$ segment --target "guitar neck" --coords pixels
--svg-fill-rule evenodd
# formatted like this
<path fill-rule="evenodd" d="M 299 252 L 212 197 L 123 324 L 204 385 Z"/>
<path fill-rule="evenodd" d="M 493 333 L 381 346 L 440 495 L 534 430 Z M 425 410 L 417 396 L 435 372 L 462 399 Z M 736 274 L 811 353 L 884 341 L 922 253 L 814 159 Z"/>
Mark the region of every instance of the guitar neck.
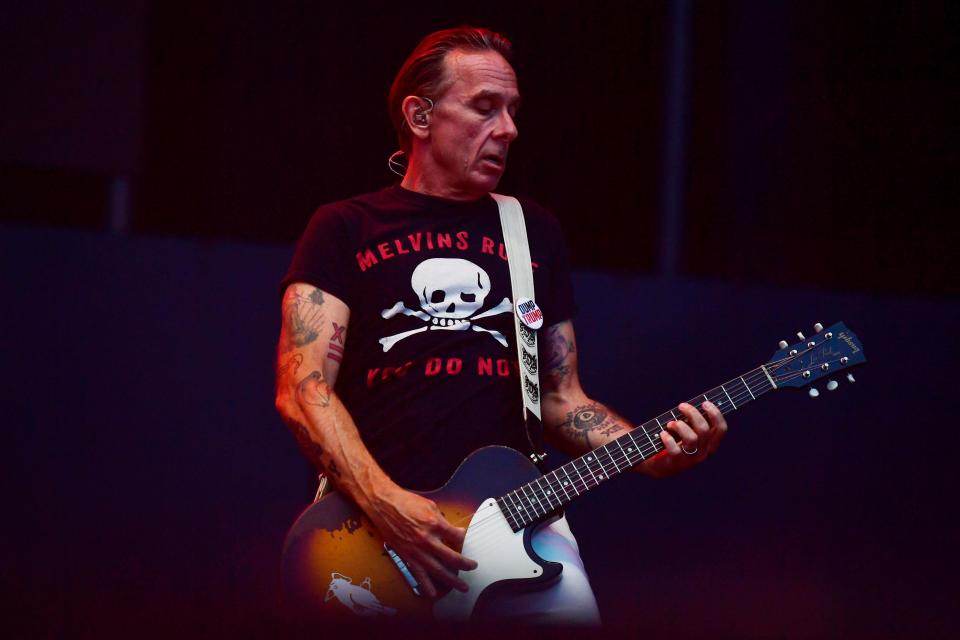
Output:
<path fill-rule="evenodd" d="M 542 519 L 595 487 L 659 453 L 665 448 L 659 434 L 670 421 L 684 419 L 676 407 L 612 441 L 496 499 L 514 531 L 518 531 Z M 724 415 L 736 410 L 777 387 L 766 368 L 762 366 L 693 398 L 687 402 L 700 410 L 704 401 L 710 400 Z"/>

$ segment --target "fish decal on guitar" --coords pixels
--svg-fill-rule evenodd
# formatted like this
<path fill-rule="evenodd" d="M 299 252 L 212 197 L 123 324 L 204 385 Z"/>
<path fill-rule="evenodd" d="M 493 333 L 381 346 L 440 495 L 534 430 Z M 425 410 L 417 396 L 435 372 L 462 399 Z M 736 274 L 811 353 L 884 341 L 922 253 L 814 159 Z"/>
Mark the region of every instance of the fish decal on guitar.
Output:
<path fill-rule="evenodd" d="M 338 573 L 334 571 L 331 575 L 331 580 L 324 601 L 325 602 L 335 598 L 355 614 L 364 617 L 372 617 L 380 615 L 392 615 L 396 614 L 396 609 L 384 606 L 371 590 L 371 580 L 368 576 L 358 585 L 353 585 L 351 577 Z"/>

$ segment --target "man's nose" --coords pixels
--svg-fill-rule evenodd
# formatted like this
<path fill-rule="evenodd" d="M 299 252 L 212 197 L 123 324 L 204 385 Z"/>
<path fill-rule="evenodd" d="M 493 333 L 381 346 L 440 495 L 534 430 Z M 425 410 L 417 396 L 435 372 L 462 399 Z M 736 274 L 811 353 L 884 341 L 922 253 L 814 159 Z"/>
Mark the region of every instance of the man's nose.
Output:
<path fill-rule="evenodd" d="M 508 111 L 505 109 L 501 111 L 495 132 L 496 136 L 511 142 L 518 136 L 518 129 L 514 120 Z"/>

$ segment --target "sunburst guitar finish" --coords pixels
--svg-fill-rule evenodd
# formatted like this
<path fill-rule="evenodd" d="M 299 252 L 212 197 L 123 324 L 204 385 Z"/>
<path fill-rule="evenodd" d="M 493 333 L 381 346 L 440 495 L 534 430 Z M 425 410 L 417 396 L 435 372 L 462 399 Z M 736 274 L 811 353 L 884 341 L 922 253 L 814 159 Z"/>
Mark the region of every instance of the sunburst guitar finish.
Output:
<path fill-rule="evenodd" d="M 540 476 L 538 469 L 521 454 L 507 447 L 481 448 L 466 459 L 442 489 L 419 493 L 436 502 L 445 518 L 456 525 L 468 527 L 462 553 L 478 562 L 478 569 L 460 572 L 459 577 L 471 587 L 464 593 L 452 589 L 435 600 L 418 594 L 419 589 L 400 558 L 393 557 L 373 525 L 358 507 L 338 493 L 328 494 L 305 510 L 292 527 L 286 539 L 282 561 L 285 597 L 301 618 L 323 620 L 347 617 L 386 618 L 410 621 L 420 619 L 457 622 L 481 615 L 484 599 L 501 590 L 540 589 L 558 578 L 563 566 L 537 557 L 530 544 L 533 526 L 514 532 L 494 499 Z"/>

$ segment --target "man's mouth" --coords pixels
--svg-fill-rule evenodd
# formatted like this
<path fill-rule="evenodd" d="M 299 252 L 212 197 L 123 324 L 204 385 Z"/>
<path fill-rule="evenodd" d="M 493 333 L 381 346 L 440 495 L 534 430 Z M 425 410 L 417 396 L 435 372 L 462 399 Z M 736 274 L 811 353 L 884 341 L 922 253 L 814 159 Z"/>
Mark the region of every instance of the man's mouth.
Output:
<path fill-rule="evenodd" d="M 488 154 L 481 157 L 482 161 L 488 162 L 498 168 L 502 169 L 504 165 L 506 159 L 502 156 L 497 154 Z"/>

